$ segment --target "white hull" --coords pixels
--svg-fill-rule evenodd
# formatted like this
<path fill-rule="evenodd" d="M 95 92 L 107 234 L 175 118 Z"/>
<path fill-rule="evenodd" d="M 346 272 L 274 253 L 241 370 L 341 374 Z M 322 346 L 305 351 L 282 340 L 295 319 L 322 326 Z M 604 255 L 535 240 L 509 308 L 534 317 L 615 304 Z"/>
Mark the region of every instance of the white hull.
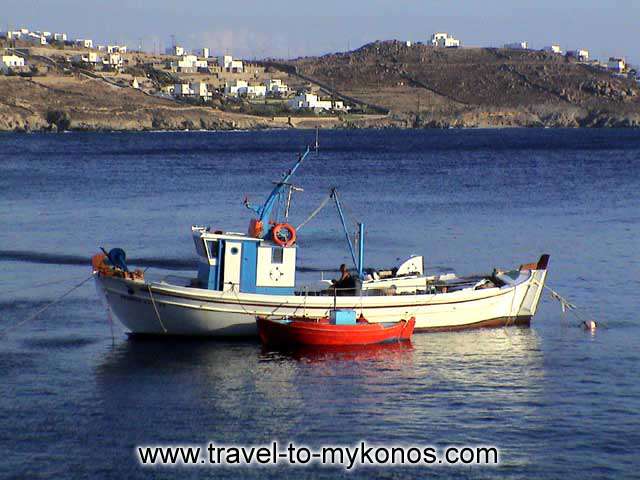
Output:
<path fill-rule="evenodd" d="M 334 296 L 271 295 L 240 293 L 233 291 L 218 291 L 178 286 L 165 283 L 146 283 L 96 275 L 96 283 L 99 291 L 103 293 L 111 311 L 120 322 L 133 333 L 208 336 L 240 336 L 257 335 L 255 316 L 305 315 L 312 318 L 324 317 L 334 305 Z M 445 293 L 410 295 L 336 297 L 337 308 L 351 308 L 372 322 L 387 322 L 416 317 L 416 331 L 439 331 L 527 323 L 536 312 L 546 277 L 546 270 L 531 270 L 515 285 L 476 290 L 468 289 Z"/>

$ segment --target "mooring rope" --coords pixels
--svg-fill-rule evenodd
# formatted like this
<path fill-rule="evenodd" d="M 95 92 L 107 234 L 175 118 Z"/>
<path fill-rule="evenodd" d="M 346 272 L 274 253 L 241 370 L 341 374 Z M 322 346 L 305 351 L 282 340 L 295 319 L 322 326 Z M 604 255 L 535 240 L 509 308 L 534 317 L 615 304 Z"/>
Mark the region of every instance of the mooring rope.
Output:
<path fill-rule="evenodd" d="M 576 318 L 584 324 L 591 321 L 591 320 L 584 317 L 578 312 L 578 306 L 568 300 L 550 287 L 544 284 L 544 289 L 548 290 L 551 297 L 556 300 L 560 303 L 563 314 L 569 312 L 576 316 Z M 598 324 L 607 326 L 607 325 L 599 321 Z M 586 309 L 582 308 L 584 312 L 589 313 Z"/>
<path fill-rule="evenodd" d="M 167 333 L 167 330 L 164 325 L 162 321 L 154 299 L 150 284 L 147 284 L 147 286 L 152 304 L 156 314 L 158 320 L 160 325 L 163 330 L 164 333 Z"/>
<path fill-rule="evenodd" d="M 94 277 L 92 273 L 91 275 L 80 282 L 68 290 L 56 299 L 50 302 L 41 308 L 33 314 L 25 319 L 13 325 L 8 327 L 0 332 L 0 336 L 4 336 L 8 332 L 15 329 L 28 322 L 34 319 L 50 307 L 56 304 L 90 280 Z"/>

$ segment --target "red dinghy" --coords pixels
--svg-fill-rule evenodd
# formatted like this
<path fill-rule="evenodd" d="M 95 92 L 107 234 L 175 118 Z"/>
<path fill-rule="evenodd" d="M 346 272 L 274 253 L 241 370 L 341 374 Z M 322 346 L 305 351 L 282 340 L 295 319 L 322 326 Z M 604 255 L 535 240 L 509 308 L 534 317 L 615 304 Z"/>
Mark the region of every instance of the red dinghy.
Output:
<path fill-rule="evenodd" d="M 415 318 L 387 323 L 370 323 L 362 317 L 352 324 L 336 324 L 335 319 L 327 317 L 317 320 L 300 317 L 294 317 L 287 319 L 271 319 L 263 317 L 257 317 L 257 325 L 260 338 L 264 344 L 286 346 L 304 345 L 319 346 L 334 346 L 367 345 L 410 340 L 415 326 Z"/>

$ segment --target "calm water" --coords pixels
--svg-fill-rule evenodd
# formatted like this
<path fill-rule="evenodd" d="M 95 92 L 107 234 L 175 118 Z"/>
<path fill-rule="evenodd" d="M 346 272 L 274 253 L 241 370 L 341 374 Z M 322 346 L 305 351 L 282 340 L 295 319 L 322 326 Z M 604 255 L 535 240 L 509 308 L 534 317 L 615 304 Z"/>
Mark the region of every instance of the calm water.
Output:
<path fill-rule="evenodd" d="M 323 477 L 408 478 L 418 476 L 486 478 L 638 478 L 640 433 L 640 295 L 640 133 L 636 131 L 350 131 L 321 133 L 321 153 L 311 156 L 294 180 L 305 190 L 295 195 L 291 223 L 298 224 L 323 200 L 331 186 L 338 186 L 350 220 L 367 222 L 368 265 L 393 266 L 409 254 L 423 253 L 429 271 L 472 273 L 536 260 L 541 253 L 551 253 L 549 284 L 604 324 L 594 335 L 585 333 L 546 296 L 531 327 L 416 336 L 411 348 L 344 353 L 286 355 L 263 350 L 256 342 L 130 340 L 118 324 L 114 334 L 89 282 L 39 316 L 0 337 L 0 478 L 58 478 Z M 88 257 L 100 247 L 121 246 L 152 274 L 189 270 L 194 259 L 189 227 L 195 223 L 244 232 L 251 215 L 241 204 L 244 195 L 259 202 L 315 132 L 282 132 L 0 135 L 0 330 L 15 325 L 89 275 Z M 361 440 L 381 444 L 490 444 L 502 448 L 500 468 L 364 469 L 351 473 L 329 468 L 235 469 L 141 469 L 133 453 L 136 444 L 203 443 L 258 444 L 274 440 L 310 445 L 353 444 Z M 299 284 L 310 284 L 349 258 L 335 211 L 330 206 L 301 232 Z"/>

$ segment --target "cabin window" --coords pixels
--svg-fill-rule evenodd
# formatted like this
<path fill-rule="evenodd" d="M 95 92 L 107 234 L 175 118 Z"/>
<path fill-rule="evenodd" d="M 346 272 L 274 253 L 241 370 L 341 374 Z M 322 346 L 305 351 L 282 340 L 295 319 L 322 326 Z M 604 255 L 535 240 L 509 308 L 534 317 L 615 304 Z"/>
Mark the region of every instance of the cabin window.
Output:
<path fill-rule="evenodd" d="M 272 256 L 271 263 L 274 264 L 282 264 L 283 262 L 283 248 L 279 248 L 275 247 L 273 248 L 272 249 Z"/>
<path fill-rule="evenodd" d="M 207 243 L 209 258 L 214 259 L 212 258 L 217 258 L 218 254 L 218 241 L 209 241 L 205 243 Z"/>

